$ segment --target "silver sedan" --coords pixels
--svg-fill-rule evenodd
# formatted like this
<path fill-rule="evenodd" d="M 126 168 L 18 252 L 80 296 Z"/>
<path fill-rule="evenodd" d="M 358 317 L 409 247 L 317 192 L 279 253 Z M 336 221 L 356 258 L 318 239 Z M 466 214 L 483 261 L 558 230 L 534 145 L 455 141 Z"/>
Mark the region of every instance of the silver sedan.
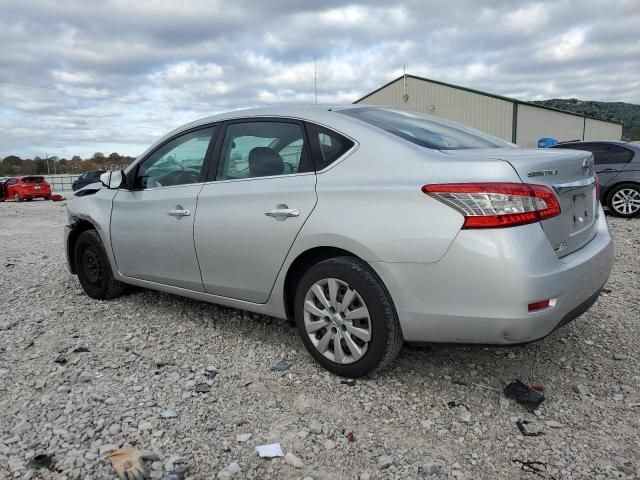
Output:
<path fill-rule="evenodd" d="M 307 106 L 245 110 L 206 118 L 181 127 L 156 142 L 124 171 L 102 174 L 101 183 L 84 187 L 69 203 L 65 246 L 69 266 L 88 295 L 99 300 L 118 296 L 127 283 L 295 321 L 307 350 L 322 366 L 341 376 L 358 377 L 385 366 L 395 358 L 405 341 L 511 344 L 535 341 L 580 315 L 594 303 L 612 268 L 612 241 L 598 197 L 592 154 L 583 151 L 525 150 L 467 127 L 420 113 L 377 107 L 347 106 Z"/>

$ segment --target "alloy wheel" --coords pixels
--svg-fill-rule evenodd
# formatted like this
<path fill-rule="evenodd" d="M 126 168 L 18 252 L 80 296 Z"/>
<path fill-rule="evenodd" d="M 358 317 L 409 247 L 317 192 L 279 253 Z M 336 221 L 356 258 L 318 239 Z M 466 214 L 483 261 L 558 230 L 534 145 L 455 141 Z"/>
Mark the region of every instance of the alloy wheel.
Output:
<path fill-rule="evenodd" d="M 359 293 L 350 284 L 335 278 L 327 278 L 318 281 L 312 285 L 305 296 L 304 307 L 304 324 L 307 334 L 313 345 L 324 357 L 336 363 L 343 364 L 349 364 L 358 361 L 365 355 L 372 337 L 371 319 L 367 307 Z"/>
<path fill-rule="evenodd" d="M 611 200 L 611 205 L 618 213 L 629 216 L 634 215 L 640 211 L 640 192 L 632 188 L 624 188 L 617 191 L 613 196 Z"/>

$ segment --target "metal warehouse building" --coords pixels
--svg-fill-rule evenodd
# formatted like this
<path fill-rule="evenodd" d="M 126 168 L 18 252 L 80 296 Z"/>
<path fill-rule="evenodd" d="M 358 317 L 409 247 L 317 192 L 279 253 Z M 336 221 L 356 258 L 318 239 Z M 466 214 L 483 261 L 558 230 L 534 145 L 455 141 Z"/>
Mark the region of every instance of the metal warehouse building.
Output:
<path fill-rule="evenodd" d="M 544 107 L 511 98 L 496 95 L 411 75 L 403 75 L 353 103 L 379 105 L 408 109 L 428 113 L 459 122 L 525 147 L 538 147 L 538 139 L 550 137 L 559 141 L 580 140 L 620 140 L 622 136 L 622 125 L 552 108 Z"/>

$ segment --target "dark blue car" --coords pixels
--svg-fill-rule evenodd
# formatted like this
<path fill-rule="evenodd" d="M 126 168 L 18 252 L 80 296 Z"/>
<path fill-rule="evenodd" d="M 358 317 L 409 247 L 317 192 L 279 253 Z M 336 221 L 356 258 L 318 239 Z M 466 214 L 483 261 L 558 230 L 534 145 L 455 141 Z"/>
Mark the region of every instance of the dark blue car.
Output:
<path fill-rule="evenodd" d="M 72 186 L 73 192 L 87 185 L 101 181 L 99 178 L 102 173 L 105 173 L 105 170 L 98 170 L 96 171 L 89 171 L 82 174 L 73 182 Z"/>

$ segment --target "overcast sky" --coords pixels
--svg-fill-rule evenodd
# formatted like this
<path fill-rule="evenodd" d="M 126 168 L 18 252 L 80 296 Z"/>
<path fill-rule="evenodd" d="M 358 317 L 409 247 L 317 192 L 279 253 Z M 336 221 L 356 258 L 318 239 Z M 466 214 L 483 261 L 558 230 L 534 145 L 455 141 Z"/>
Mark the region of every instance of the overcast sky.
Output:
<path fill-rule="evenodd" d="M 349 103 L 401 74 L 404 63 L 409 73 L 526 100 L 562 97 L 640 103 L 640 0 L 564 0 L 528 3 L 511 0 L 476 1 L 470 0 L 345 3 L 329 0 L 318 2 L 294 0 L 233 1 L 55 0 L 0 1 L 0 158 L 12 153 L 24 155 L 88 156 L 97 151 L 137 155 L 166 131 L 194 119 L 223 111 L 267 104 L 314 102 L 314 56 L 318 61 L 318 103 Z"/>

